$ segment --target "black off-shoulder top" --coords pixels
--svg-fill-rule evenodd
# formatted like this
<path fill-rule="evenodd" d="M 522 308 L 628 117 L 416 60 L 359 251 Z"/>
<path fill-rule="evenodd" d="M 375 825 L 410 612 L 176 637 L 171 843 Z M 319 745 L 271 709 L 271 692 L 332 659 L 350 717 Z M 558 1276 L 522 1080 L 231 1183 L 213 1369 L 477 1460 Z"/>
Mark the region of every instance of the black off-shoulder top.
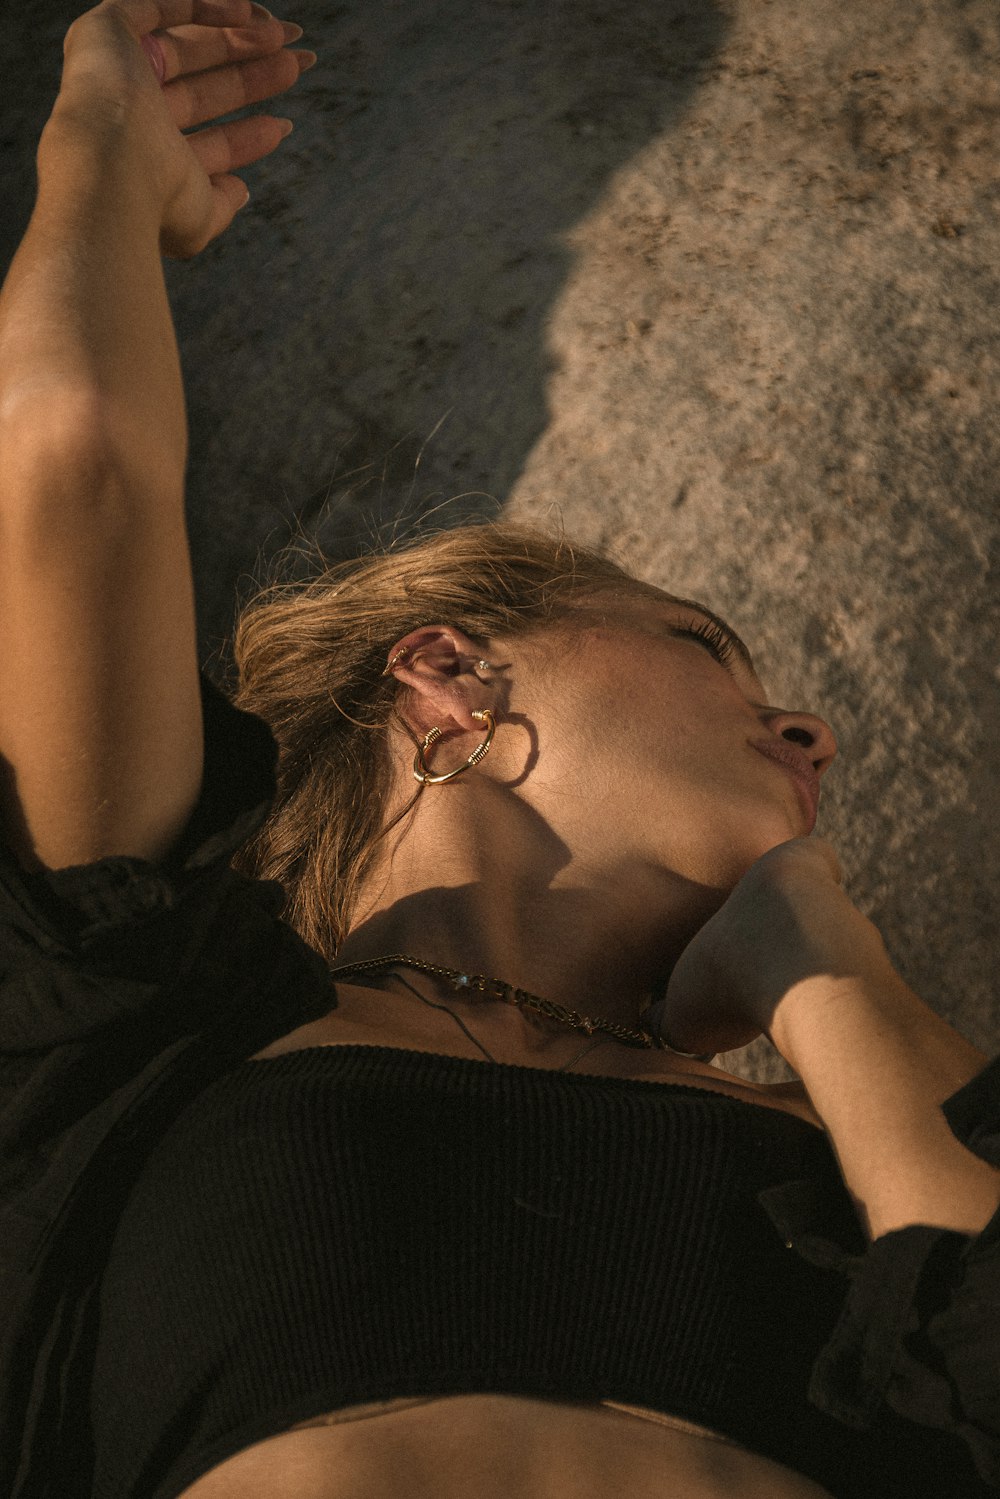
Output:
<path fill-rule="evenodd" d="M 0 850 L 0 1492 L 24 1499 L 169 1499 L 226 1456 L 316 1413 L 377 1398 L 490 1391 L 570 1400 L 615 1399 L 694 1419 L 819 1481 L 840 1499 L 973 1499 L 1000 1489 L 1000 1214 L 976 1237 L 916 1224 L 865 1243 L 825 1133 L 792 1116 L 697 1088 L 561 1073 L 369 1046 L 311 1049 L 262 1062 L 252 1052 L 334 1006 L 325 962 L 282 921 L 282 887 L 247 879 L 228 868 L 232 852 L 263 822 L 275 794 L 276 743 L 262 721 L 236 710 L 203 673 L 207 768 L 200 802 L 170 861 L 113 858 L 75 869 L 29 874 Z M 1000 1058 L 942 1106 L 955 1136 L 982 1158 L 1000 1165 Z"/>

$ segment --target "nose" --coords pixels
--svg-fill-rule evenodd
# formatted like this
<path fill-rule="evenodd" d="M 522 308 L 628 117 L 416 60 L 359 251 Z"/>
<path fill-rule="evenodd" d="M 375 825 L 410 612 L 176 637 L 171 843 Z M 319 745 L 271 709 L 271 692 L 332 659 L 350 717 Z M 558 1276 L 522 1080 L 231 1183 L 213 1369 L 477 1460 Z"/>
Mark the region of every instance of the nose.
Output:
<path fill-rule="evenodd" d="M 763 721 L 770 732 L 799 746 L 809 757 L 818 775 L 822 777 L 833 762 L 838 751 L 836 738 L 829 724 L 819 716 L 803 712 L 790 712 L 768 709 L 762 715 Z"/>

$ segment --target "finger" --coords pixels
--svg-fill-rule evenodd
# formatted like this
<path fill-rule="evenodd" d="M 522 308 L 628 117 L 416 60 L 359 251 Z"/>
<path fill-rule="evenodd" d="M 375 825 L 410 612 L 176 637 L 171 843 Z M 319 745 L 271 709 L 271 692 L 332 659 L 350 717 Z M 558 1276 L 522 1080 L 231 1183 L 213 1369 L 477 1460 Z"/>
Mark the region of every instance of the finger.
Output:
<path fill-rule="evenodd" d="M 843 872 L 838 855 L 832 843 L 821 837 L 810 835 L 808 838 L 801 840 L 807 847 L 818 852 L 824 860 L 837 884 L 843 885 Z"/>
<path fill-rule="evenodd" d="M 164 75 L 160 81 L 171 82 L 181 77 L 232 64 L 241 64 L 253 59 L 273 54 L 298 38 L 288 32 L 295 31 L 301 36 L 301 28 L 286 28 L 284 23 L 271 19 L 246 27 L 234 28 L 185 27 L 142 38 L 142 44 L 148 52 L 150 43 L 161 52 L 164 63 Z"/>
<path fill-rule="evenodd" d="M 151 63 L 161 86 L 166 82 L 167 72 L 167 62 L 165 52 L 161 40 L 150 33 L 140 39 L 140 43 Z"/>
<path fill-rule="evenodd" d="M 229 227 L 237 213 L 249 202 L 248 189 L 240 178 L 230 175 L 222 175 L 212 179 L 213 197 L 213 215 L 211 231 L 212 239 Z"/>
<path fill-rule="evenodd" d="M 183 130 L 271 98 L 293 86 L 315 54 L 282 49 L 272 56 L 231 67 L 176 79 L 163 90 L 175 123 Z"/>
<path fill-rule="evenodd" d="M 249 201 L 249 193 L 244 183 L 236 176 L 222 176 L 211 180 L 211 217 L 202 237 L 196 245 L 172 241 L 168 235 L 161 235 L 161 252 L 169 258 L 181 261 L 190 260 L 229 228 L 235 216 Z"/>
<path fill-rule="evenodd" d="M 248 26 L 253 12 L 250 0 L 103 0 L 96 9 L 114 11 L 138 38 L 152 31 L 187 25 L 214 26 Z"/>
<path fill-rule="evenodd" d="M 811 878 L 818 862 L 839 886 L 843 884 L 843 873 L 838 855 L 832 843 L 816 834 L 792 839 L 775 846 L 756 862 L 759 866 L 768 868 L 771 873 L 784 872 L 794 879 L 799 872 L 808 871 Z"/>
<path fill-rule="evenodd" d="M 78 73 L 85 73 L 89 67 L 102 74 L 108 68 L 108 42 L 130 37 L 142 47 L 162 86 L 167 72 L 167 60 L 163 37 L 151 35 L 157 29 L 196 23 L 200 31 L 213 28 L 247 28 L 254 15 L 250 0 L 102 0 L 99 4 L 77 17 L 68 28 L 63 43 L 64 62 Z"/>
<path fill-rule="evenodd" d="M 241 169 L 258 161 L 275 150 L 287 134 L 283 121 L 271 116 L 261 115 L 207 129 L 185 138 L 206 174 L 212 178 Z"/>

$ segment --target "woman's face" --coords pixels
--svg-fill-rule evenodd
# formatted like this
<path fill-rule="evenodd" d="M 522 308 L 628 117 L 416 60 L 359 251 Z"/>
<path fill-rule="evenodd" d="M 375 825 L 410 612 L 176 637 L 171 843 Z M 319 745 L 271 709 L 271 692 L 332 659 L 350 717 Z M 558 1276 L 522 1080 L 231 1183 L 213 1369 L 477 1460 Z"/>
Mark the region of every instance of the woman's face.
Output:
<path fill-rule="evenodd" d="M 814 819 L 792 774 L 753 747 L 754 740 L 798 747 L 821 777 L 836 757 L 836 740 L 827 722 L 814 715 L 769 705 L 754 670 L 699 607 L 683 603 L 643 585 L 588 602 L 569 631 L 536 638 L 537 669 L 512 673 L 510 713 L 533 723 L 538 753 L 531 771 L 532 800 L 565 834 L 576 855 L 589 843 L 592 859 L 621 859 L 623 870 L 637 859 L 713 888 L 730 890 L 757 858 L 777 844 L 810 833 Z"/>

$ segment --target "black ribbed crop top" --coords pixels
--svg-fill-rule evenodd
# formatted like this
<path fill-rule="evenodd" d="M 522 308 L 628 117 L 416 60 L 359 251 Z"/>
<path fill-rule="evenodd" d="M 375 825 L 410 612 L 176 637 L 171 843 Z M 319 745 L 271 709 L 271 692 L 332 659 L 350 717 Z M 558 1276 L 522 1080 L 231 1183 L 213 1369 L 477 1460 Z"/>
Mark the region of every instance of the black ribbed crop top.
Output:
<path fill-rule="evenodd" d="M 239 1065 L 204 1088 L 155 1144 L 128 1198 L 104 1273 L 91 1408 L 96 1458 L 95 1499 L 170 1499 L 227 1456 L 316 1414 L 370 1400 L 476 1391 L 637 1404 L 696 1421 L 817 1480 L 840 1499 L 957 1494 L 934 1478 L 940 1435 L 885 1412 L 870 1431 L 853 1431 L 817 1409 L 807 1398 L 811 1364 L 835 1325 L 844 1295 L 843 1280 L 789 1252 L 758 1194 L 801 1177 L 827 1183 L 844 1241 L 865 1247 L 825 1133 L 791 1115 L 703 1089 L 565 1073 L 368 1046 L 311 1049 Z"/>

